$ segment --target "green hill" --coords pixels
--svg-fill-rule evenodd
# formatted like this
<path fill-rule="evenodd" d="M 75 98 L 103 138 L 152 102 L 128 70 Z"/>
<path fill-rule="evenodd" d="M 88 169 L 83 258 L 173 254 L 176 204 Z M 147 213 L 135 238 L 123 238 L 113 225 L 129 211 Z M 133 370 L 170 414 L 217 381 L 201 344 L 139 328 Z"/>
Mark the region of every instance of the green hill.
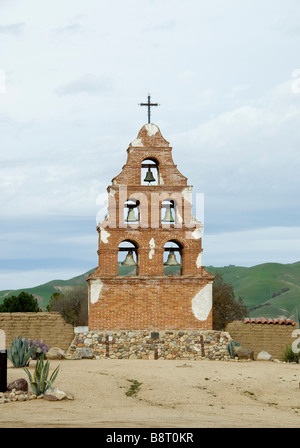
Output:
<path fill-rule="evenodd" d="M 232 284 L 236 297 L 240 296 L 243 300 L 248 309 L 250 317 L 265 317 L 272 318 L 280 316 L 295 318 L 297 309 L 300 313 L 300 262 L 290 264 L 267 263 L 247 268 L 247 267 L 228 266 L 220 268 L 210 267 L 206 267 L 206 270 L 214 274 L 220 272 L 226 282 Z"/>
<path fill-rule="evenodd" d="M 290 264 L 267 263 L 249 267 L 232 266 L 218 267 L 207 266 L 206 270 L 214 274 L 220 272 L 226 283 L 230 283 L 233 287 L 236 297 L 241 297 L 249 312 L 249 317 L 262 317 L 273 318 L 281 316 L 285 316 L 289 318 L 296 318 L 296 313 L 298 309 L 300 316 L 300 262 Z M 31 288 L 27 288 L 16 290 L 10 290 L 0 291 L 0 304 L 5 297 L 19 294 L 22 290 L 32 294 L 38 299 L 40 307 L 45 310 L 51 296 L 54 292 L 58 292 L 81 283 L 86 284 L 85 280 L 87 275 L 95 270 L 93 269 L 86 273 L 68 280 L 54 280 L 44 284 Z M 130 267 L 120 266 L 119 269 L 121 275 L 129 275 L 134 268 Z"/>
<path fill-rule="evenodd" d="M 30 288 L 26 288 L 15 290 L 4 290 L 0 291 L 0 304 L 5 297 L 9 297 L 13 295 L 17 295 L 23 291 L 27 292 L 37 298 L 40 307 L 45 311 L 48 304 L 51 296 L 55 292 L 62 292 L 68 288 L 75 286 L 82 283 L 86 284 L 85 280 L 88 274 L 94 271 L 93 269 L 82 275 L 77 276 L 68 280 L 54 280 L 38 286 Z"/>

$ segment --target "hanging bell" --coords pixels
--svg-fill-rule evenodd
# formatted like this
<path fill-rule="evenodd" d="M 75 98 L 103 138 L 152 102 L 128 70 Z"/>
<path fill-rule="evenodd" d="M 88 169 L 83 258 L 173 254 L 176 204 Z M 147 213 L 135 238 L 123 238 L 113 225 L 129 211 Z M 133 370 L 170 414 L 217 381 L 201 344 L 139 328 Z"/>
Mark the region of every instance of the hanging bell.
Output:
<path fill-rule="evenodd" d="M 173 219 L 171 208 L 166 208 L 166 211 L 165 216 L 162 220 L 162 222 L 174 222 L 174 217 Z"/>
<path fill-rule="evenodd" d="M 133 208 L 129 208 L 127 217 L 126 222 L 138 222 L 138 219 L 137 219 L 133 210 Z"/>
<path fill-rule="evenodd" d="M 134 261 L 133 255 L 133 251 L 131 250 L 130 250 L 127 255 L 125 259 L 121 264 L 121 265 L 134 266 L 138 264 Z"/>
<path fill-rule="evenodd" d="M 175 254 L 173 250 L 170 250 L 167 261 L 164 264 L 164 265 L 169 266 L 177 266 L 180 264 L 177 261 Z"/>
<path fill-rule="evenodd" d="M 156 181 L 155 180 L 155 179 L 150 168 L 149 167 L 145 177 L 144 182 L 148 182 L 148 183 Z"/>

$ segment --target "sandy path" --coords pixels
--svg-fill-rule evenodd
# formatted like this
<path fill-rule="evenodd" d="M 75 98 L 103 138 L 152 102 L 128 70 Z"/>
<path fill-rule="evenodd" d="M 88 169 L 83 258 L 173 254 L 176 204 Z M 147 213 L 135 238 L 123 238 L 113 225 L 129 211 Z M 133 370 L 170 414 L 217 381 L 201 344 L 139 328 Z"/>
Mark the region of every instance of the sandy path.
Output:
<path fill-rule="evenodd" d="M 57 387 L 74 395 L 74 401 L 66 400 L 51 402 L 44 400 L 36 400 L 24 402 L 12 402 L 0 404 L 0 427 L 12 428 L 19 427 L 35 428 L 39 427 L 124 428 L 204 428 L 208 427 L 229 428 L 265 427 L 278 428 L 298 427 L 300 423 L 300 391 L 299 387 L 300 375 L 300 365 L 258 361 L 248 362 L 202 361 L 180 361 L 106 360 L 52 361 L 50 363 L 50 372 L 60 363 L 60 371 L 55 383 Z M 8 383 L 20 377 L 28 378 L 23 370 L 8 366 Z M 131 397 L 125 396 L 131 385 L 130 379 L 138 380 L 142 384 L 138 393 Z M 30 369 L 34 369 L 34 362 L 31 362 Z"/>

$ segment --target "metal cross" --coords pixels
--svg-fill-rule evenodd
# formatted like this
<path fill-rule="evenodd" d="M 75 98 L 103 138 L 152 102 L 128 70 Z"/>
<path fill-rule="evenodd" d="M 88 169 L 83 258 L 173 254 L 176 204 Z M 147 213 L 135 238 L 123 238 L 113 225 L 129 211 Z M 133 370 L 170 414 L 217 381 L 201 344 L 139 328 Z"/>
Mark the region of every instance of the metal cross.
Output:
<path fill-rule="evenodd" d="M 146 103 L 141 103 L 138 105 L 143 106 L 147 106 L 148 108 L 148 123 L 150 123 L 150 112 L 151 112 L 150 110 L 151 106 L 159 106 L 159 104 L 157 103 L 151 103 L 150 97 L 150 93 L 148 96 L 148 102 Z"/>

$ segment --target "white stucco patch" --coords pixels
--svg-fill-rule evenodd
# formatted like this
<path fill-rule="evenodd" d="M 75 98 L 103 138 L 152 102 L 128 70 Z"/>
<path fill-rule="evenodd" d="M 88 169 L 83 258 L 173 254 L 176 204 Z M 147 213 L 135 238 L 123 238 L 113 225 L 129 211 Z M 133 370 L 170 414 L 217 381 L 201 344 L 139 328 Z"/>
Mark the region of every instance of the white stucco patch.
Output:
<path fill-rule="evenodd" d="M 177 225 L 178 224 L 182 224 L 183 220 L 182 217 L 179 212 L 178 208 L 176 207 L 175 211 L 176 217 L 175 221 Z"/>
<path fill-rule="evenodd" d="M 135 147 L 142 147 L 144 146 L 141 139 L 139 138 L 137 138 L 131 142 L 130 145 L 130 146 Z"/>
<path fill-rule="evenodd" d="M 198 292 L 192 300 L 192 309 L 193 313 L 198 320 L 202 321 L 206 320 L 212 308 L 212 282 L 208 284 Z"/>
<path fill-rule="evenodd" d="M 154 256 L 155 248 L 155 243 L 154 238 L 151 238 L 151 240 L 149 242 L 150 249 L 149 254 L 149 259 L 152 259 L 153 254 Z"/>
<path fill-rule="evenodd" d="M 110 233 L 101 227 L 100 228 L 100 237 L 102 242 L 106 244 L 107 242 L 108 244 L 108 239 L 110 235 Z"/>
<path fill-rule="evenodd" d="M 146 131 L 147 129 L 148 136 L 152 136 L 156 134 L 159 130 L 157 126 L 156 125 L 152 123 L 149 123 L 145 125 Z"/>
<path fill-rule="evenodd" d="M 102 283 L 101 279 L 94 279 L 90 280 L 90 300 L 92 304 L 96 303 L 98 301 L 103 285 L 103 281 Z"/>
<path fill-rule="evenodd" d="M 202 254 L 201 251 L 198 255 L 196 262 L 197 268 L 200 268 L 202 265 Z"/>
<path fill-rule="evenodd" d="M 185 188 L 182 191 L 182 195 L 184 199 L 185 200 L 189 202 L 191 205 L 192 203 L 192 186 L 189 186 Z"/>
<path fill-rule="evenodd" d="M 113 197 L 114 197 L 117 192 L 117 190 L 112 188 L 110 188 L 109 191 L 109 195 Z"/>
<path fill-rule="evenodd" d="M 197 227 L 192 233 L 192 237 L 195 239 L 200 239 L 202 237 L 203 229 L 202 227 Z"/>

